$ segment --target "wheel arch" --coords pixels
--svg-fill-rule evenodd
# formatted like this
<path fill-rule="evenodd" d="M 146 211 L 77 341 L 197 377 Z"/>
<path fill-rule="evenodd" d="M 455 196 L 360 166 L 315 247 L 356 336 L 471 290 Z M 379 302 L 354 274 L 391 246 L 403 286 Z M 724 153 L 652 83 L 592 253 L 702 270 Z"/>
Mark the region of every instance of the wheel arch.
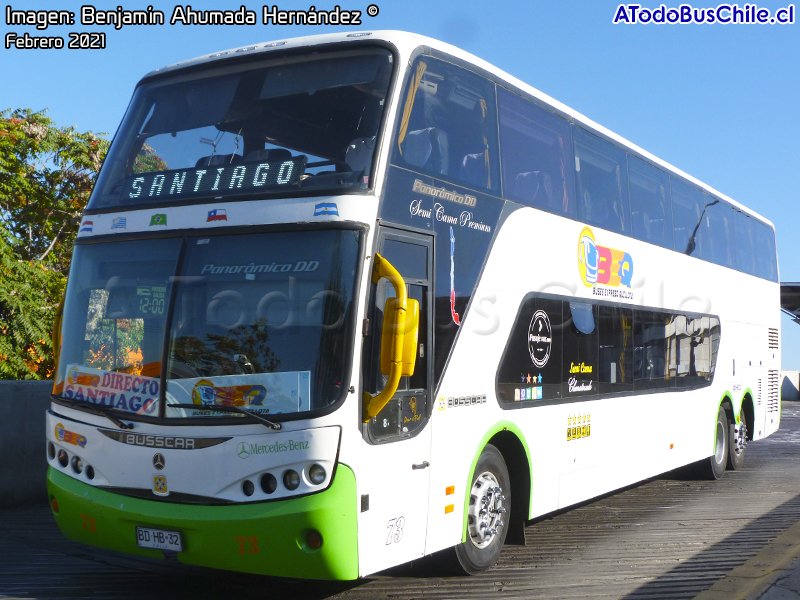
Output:
<path fill-rule="evenodd" d="M 469 497 L 474 472 L 479 458 L 487 444 L 494 445 L 502 455 L 508 469 L 511 482 L 511 512 L 509 519 L 506 544 L 525 545 L 524 528 L 529 516 L 532 495 L 531 476 L 531 457 L 529 448 L 524 435 L 517 425 L 507 421 L 501 421 L 489 428 L 479 444 L 467 475 L 464 498 L 464 513 L 462 529 L 462 543 L 467 540 L 467 520 Z"/>
<path fill-rule="evenodd" d="M 746 388 L 741 402 L 740 415 L 743 411 L 745 416 L 748 430 L 747 431 L 747 440 L 753 441 L 753 433 L 755 430 L 755 408 L 752 391 L 750 388 Z"/>
<path fill-rule="evenodd" d="M 725 411 L 729 423 L 736 423 L 736 413 L 734 412 L 732 394 L 726 390 L 719 401 L 718 409 L 714 414 L 714 433 L 712 450 L 716 448 L 717 416 L 720 407 Z"/>

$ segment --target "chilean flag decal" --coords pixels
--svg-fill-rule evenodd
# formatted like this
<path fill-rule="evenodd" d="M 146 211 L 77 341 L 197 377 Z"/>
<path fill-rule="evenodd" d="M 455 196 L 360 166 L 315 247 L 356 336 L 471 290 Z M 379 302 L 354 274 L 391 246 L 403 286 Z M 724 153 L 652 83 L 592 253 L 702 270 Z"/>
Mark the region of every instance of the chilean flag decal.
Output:
<path fill-rule="evenodd" d="M 450 298 L 451 315 L 455 324 L 460 326 L 460 318 L 455 309 L 454 271 L 454 244 L 455 240 L 452 225 L 450 228 L 450 239 L 451 243 L 450 252 L 450 260 L 451 264 L 450 273 L 450 281 L 451 285 Z"/>
<path fill-rule="evenodd" d="M 218 221 L 227 221 L 226 213 L 225 209 L 216 209 L 208 212 L 207 222 Z"/>

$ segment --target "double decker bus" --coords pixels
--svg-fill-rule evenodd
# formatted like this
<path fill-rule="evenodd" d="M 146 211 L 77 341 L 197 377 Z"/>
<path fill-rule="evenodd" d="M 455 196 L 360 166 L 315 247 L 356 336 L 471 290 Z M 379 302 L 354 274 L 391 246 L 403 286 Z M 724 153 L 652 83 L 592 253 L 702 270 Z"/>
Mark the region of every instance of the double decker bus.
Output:
<path fill-rule="evenodd" d="M 201 57 L 152 72 L 138 84 L 81 221 L 60 322 L 54 335 L 60 358 L 47 422 L 48 490 L 54 517 L 66 537 L 111 550 L 209 567 L 298 578 L 355 579 L 436 552 L 465 574 L 491 567 L 505 543 L 523 544 L 526 521 L 693 462 L 714 479 L 742 465 L 746 444 L 779 428 L 779 282 L 773 226 L 755 213 L 509 75 L 450 45 L 403 32 L 357 32 L 277 41 Z"/>

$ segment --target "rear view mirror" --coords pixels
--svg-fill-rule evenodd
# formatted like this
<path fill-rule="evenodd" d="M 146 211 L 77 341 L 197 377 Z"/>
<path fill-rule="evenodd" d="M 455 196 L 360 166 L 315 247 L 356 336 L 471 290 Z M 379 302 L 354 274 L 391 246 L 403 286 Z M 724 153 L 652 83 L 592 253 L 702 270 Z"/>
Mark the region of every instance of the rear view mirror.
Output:
<path fill-rule="evenodd" d="M 388 298 L 385 303 L 384 316 L 381 339 L 380 368 L 383 375 L 389 375 L 391 371 L 391 363 L 397 360 L 392 354 L 396 336 L 402 336 L 403 339 L 400 360 L 401 376 L 411 376 L 414 372 L 417 352 L 419 320 L 419 303 L 415 300 L 407 300 L 406 313 L 398 312 L 398 298 Z M 402 324 L 398 323 L 399 315 L 406 315 Z"/>

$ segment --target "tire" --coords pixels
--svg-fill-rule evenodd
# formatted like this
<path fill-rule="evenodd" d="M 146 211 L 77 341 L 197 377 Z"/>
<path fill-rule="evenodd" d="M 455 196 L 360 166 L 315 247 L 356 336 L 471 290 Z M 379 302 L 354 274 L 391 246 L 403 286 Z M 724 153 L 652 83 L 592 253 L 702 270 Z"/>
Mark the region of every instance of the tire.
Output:
<path fill-rule="evenodd" d="M 729 423 L 724 408 L 720 406 L 715 431 L 715 453 L 705 461 L 705 477 L 710 480 L 717 480 L 721 478 L 724 473 L 728 459 L 729 440 Z"/>
<path fill-rule="evenodd" d="M 467 516 L 467 540 L 454 548 L 455 560 L 457 570 L 464 574 L 475 574 L 490 568 L 498 559 L 506 537 L 508 519 L 511 513 L 511 494 L 509 473 L 501 453 L 492 444 L 487 444 L 477 462 L 472 478 Z M 481 508 L 486 511 L 482 516 Z"/>
<path fill-rule="evenodd" d="M 747 425 L 745 411 L 741 409 L 740 414 L 740 421 L 738 431 L 735 422 L 730 423 L 729 428 L 729 445 L 727 467 L 732 470 L 737 470 L 743 468 L 744 464 L 745 447 L 747 442 Z"/>

